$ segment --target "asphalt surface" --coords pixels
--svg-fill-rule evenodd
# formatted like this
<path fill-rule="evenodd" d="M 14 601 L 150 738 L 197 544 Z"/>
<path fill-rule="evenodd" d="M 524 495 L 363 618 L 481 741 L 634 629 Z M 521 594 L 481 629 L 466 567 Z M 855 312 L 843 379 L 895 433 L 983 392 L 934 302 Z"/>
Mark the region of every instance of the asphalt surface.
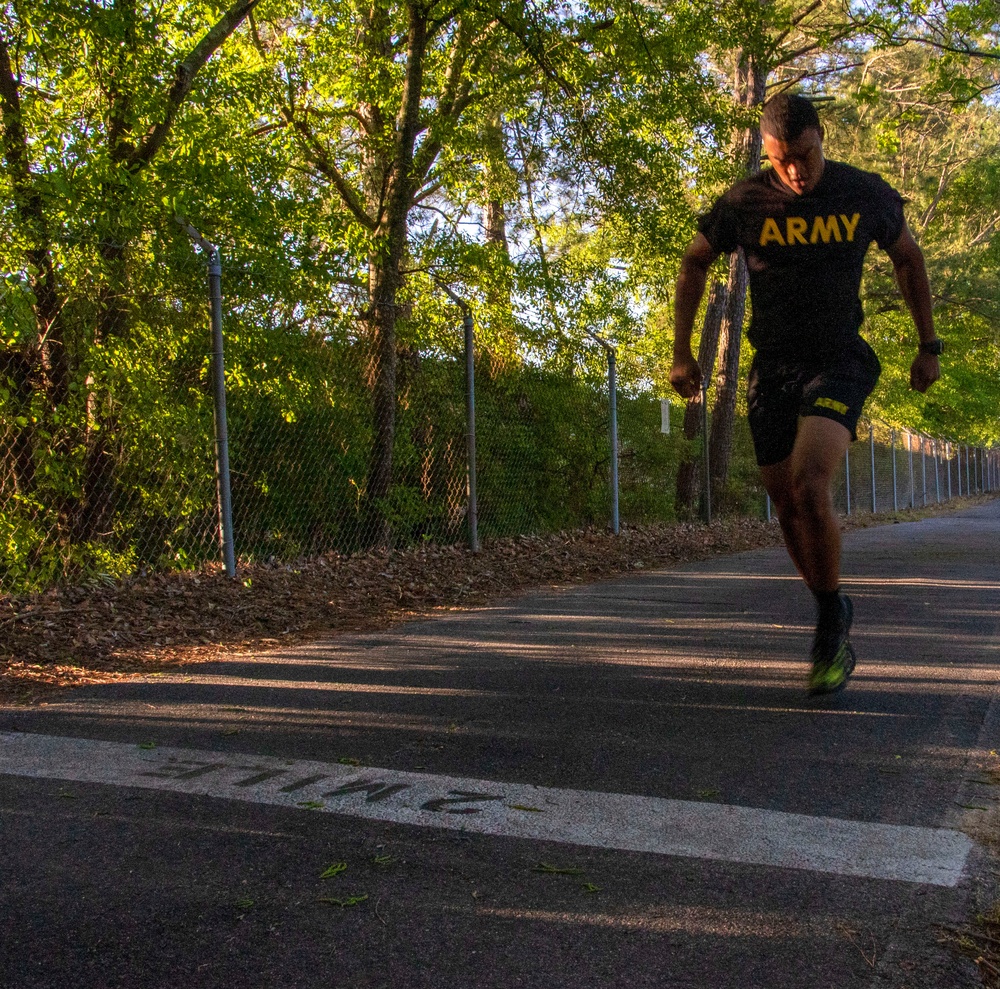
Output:
<path fill-rule="evenodd" d="M 0 988 L 103 987 L 663 987 L 971 989 L 980 984 L 974 964 L 952 951 L 945 933 L 968 922 L 995 897 L 1000 785 L 998 680 L 1000 595 L 1000 501 L 931 519 L 852 532 L 844 538 L 844 584 L 854 600 L 858 669 L 845 694 L 810 700 L 804 690 L 814 605 L 781 550 L 758 551 L 589 585 L 543 589 L 497 606 L 126 683 L 81 689 L 35 709 L 0 707 Z M 863 866 L 850 875 L 823 858 L 825 837 L 890 835 L 905 834 L 973 840 L 956 884 L 888 878 Z M 807 822 L 808 841 L 789 858 L 746 857 L 740 849 L 781 841 L 780 821 Z M 568 790 L 562 832 L 510 821 L 540 821 Z M 672 844 L 671 831 L 702 820 L 691 844 Z M 423 785 L 440 788 L 441 797 L 405 803 Z"/>

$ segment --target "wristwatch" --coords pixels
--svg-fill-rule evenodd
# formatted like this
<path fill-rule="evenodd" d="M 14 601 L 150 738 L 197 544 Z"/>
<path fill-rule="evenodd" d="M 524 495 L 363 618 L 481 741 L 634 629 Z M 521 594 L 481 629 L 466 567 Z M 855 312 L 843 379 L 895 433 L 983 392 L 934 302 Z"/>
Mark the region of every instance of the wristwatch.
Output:
<path fill-rule="evenodd" d="M 932 340 L 921 342 L 919 348 L 920 352 L 931 355 L 938 356 L 942 354 L 944 350 L 944 341 L 940 338 L 934 338 Z"/>

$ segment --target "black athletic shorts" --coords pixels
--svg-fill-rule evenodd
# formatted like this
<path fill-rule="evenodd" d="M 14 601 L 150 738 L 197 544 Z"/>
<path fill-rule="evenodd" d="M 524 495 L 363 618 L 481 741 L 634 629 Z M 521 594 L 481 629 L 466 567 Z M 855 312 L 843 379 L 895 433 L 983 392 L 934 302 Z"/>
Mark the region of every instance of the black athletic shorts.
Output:
<path fill-rule="evenodd" d="M 751 366 L 748 385 L 748 416 L 758 464 L 763 467 L 779 463 L 792 453 L 800 416 L 819 415 L 841 423 L 850 431 L 852 440 L 856 439 L 856 428 L 864 402 L 877 383 L 881 370 L 878 358 L 866 341 L 857 336 L 856 341 L 836 355 L 792 358 L 758 352 Z"/>

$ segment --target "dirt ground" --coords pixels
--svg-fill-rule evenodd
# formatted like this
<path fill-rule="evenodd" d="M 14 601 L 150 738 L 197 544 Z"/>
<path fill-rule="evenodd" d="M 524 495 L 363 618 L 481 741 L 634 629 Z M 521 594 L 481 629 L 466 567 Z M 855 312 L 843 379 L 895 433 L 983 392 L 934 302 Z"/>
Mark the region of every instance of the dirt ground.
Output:
<path fill-rule="evenodd" d="M 348 631 L 370 630 L 437 611 L 482 605 L 534 587 L 596 580 L 632 571 L 658 568 L 780 543 L 778 525 L 761 520 L 731 519 L 711 524 L 685 523 L 623 529 L 617 537 L 601 529 L 491 540 L 475 555 L 462 546 L 426 546 L 389 554 L 376 552 L 346 557 L 330 555 L 294 563 L 240 567 L 236 580 L 226 578 L 221 570 L 151 575 L 116 583 L 54 588 L 44 593 L 24 596 L 0 595 L 0 703 L 34 704 L 60 690 L 83 684 L 119 680 L 241 653 L 315 640 Z M 845 528 L 891 523 L 954 510 L 979 499 L 959 499 L 931 509 L 876 516 L 855 515 L 843 520 Z"/>

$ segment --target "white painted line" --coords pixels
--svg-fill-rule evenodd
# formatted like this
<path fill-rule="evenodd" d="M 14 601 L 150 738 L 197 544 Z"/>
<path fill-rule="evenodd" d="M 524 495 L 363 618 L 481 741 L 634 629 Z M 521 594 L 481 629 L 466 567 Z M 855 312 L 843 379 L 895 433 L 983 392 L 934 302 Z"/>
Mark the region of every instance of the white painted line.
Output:
<path fill-rule="evenodd" d="M 733 806 L 630 795 L 562 789 L 317 762 L 173 748 L 143 748 L 137 745 L 24 733 L 0 732 L 0 774 L 136 787 L 350 815 L 368 819 L 594 847 L 744 863 L 952 887 L 959 882 L 972 842 L 963 834 L 953 830 L 849 821 Z"/>

